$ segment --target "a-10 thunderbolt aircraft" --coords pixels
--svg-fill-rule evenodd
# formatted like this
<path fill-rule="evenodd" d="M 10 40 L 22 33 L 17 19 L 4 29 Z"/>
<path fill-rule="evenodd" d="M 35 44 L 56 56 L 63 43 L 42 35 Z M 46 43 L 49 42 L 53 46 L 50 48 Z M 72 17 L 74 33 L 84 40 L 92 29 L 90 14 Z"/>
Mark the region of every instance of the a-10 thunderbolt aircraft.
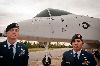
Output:
<path fill-rule="evenodd" d="M 85 47 L 89 46 L 87 47 L 98 47 L 100 43 L 100 19 L 98 18 L 91 17 L 87 16 L 79 15 L 72 14 L 72 13 L 61 10 L 48 8 L 49 9 L 46 9 L 38 14 L 34 17 L 32 19 L 26 20 L 19 22 L 18 23 L 20 27 L 20 35 L 19 39 L 29 40 L 33 40 L 47 42 L 57 41 L 60 42 L 70 42 L 71 39 L 74 34 L 78 33 L 82 35 L 86 45 L 85 46 Z"/>

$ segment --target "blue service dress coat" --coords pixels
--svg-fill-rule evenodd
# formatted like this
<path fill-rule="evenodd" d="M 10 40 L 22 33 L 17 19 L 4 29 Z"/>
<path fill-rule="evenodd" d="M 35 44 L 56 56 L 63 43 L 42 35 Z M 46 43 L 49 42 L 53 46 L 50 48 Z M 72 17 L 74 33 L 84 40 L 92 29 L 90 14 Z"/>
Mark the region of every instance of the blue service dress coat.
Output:
<path fill-rule="evenodd" d="M 28 58 L 29 58 L 28 54 L 28 50 L 26 46 L 18 42 L 17 41 L 16 48 L 16 52 L 13 60 L 11 60 L 9 55 L 8 52 L 8 46 L 7 41 L 3 41 L 5 42 L 0 43 L 0 66 L 28 66 Z"/>
<path fill-rule="evenodd" d="M 61 64 L 61 66 L 96 66 L 97 64 L 93 55 L 92 54 L 87 52 L 83 50 L 81 50 L 80 56 L 77 62 L 77 65 L 74 64 L 76 64 L 75 60 L 73 56 L 73 50 L 69 50 L 69 51 L 64 52 Z"/>

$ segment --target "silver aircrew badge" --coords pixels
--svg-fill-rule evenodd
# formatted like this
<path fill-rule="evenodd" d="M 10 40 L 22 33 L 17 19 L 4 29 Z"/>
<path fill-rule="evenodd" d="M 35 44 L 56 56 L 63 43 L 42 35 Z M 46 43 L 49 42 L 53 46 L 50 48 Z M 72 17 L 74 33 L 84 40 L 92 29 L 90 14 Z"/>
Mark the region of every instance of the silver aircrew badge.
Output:
<path fill-rule="evenodd" d="M 25 50 L 21 48 L 21 53 L 20 51 L 19 56 L 21 56 L 25 54 Z"/>

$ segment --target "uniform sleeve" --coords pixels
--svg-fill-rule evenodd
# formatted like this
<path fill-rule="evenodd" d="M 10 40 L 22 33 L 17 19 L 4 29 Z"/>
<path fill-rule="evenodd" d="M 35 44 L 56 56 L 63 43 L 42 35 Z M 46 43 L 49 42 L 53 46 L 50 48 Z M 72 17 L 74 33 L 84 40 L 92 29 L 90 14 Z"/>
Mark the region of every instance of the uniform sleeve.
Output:
<path fill-rule="evenodd" d="M 21 66 L 28 66 L 28 62 L 29 56 L 28 48 L 24 45 L 22 45 L 24 50 L 25 50 L 25 51 L 24 55 L 20 56 L 20 62 Z"/>
<path fill-rule="evenodd" d="M 4 58 L 3 53 L 3 47 L 1 43 L 0 46 L 0 66 L 4 66 L 2 65 L 5 64 L 4 60 L 3 56 Z"/>
<path fill-rule="evenodd" d="M 0 66 L 1 66 L 2 59 L 1 56 L 2 56 L 1 51 L 1 43 L 0 45 Z"/>
<path fill-rule="evenodd" d="M 25 52 L 26 50 L 24 60 L 25 61 L 24 66 L 28 66 L 28 62 L 29 56 L 28 48 L 26 46 L 25 48 Z"/>
<path fill-rule="evenodd" d="M 93 55 L 91 54 L 90 58 L 91 62 L 90 61 L 90 66 L 96 66 L 97 64 L 97 63 Z"/>
<path fill-rule="evenodd" d="M 66 66 L 66 62 L 64 54 L 63 55 L 61 65 L 62 66 Z"/>

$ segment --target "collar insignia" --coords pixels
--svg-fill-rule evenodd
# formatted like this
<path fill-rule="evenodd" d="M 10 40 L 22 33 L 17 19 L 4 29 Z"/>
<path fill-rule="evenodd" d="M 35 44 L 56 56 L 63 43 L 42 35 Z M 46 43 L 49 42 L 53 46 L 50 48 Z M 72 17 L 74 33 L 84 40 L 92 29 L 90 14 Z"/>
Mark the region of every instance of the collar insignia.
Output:
<path fill-rule="evenodd" d="M 84 55 L 83 53 L 82 55 Z"/>
<path fill-rule="evenodd" d="M 72 54 L 72 53 L 71 52 L 71 54 Z"/>
<path fill-rule="evenodd" d="M 6 45 L 3 46 L 6 47 Z"/>

